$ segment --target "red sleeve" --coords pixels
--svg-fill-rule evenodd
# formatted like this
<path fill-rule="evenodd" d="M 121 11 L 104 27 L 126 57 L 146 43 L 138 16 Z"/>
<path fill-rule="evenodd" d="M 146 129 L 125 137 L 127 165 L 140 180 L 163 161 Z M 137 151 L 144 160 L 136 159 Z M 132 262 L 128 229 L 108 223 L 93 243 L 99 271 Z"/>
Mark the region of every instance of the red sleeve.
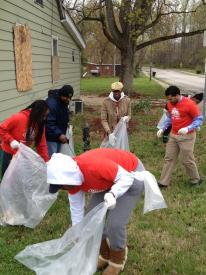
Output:
<path fill-rule="evenodd" d="M 13 129 L 17 125 L 19 121 L 18 122 L 19 118 L 18 120 L 18 114 L 16 114 L 3 121 L 0 125 L 0 139 L 6 143 L 11 144 L 9 143 L 15 139 L 10 135 L 10 133 Z"/>
<path fill-rule="evenodd" d="M 38 153 L 44 160 L 46 162 L 49 160 L 48 151 L 46 140 L 45 135 L 45 128 L 40 142 L 38 146 L 37 147 L 37 151 Z"/>

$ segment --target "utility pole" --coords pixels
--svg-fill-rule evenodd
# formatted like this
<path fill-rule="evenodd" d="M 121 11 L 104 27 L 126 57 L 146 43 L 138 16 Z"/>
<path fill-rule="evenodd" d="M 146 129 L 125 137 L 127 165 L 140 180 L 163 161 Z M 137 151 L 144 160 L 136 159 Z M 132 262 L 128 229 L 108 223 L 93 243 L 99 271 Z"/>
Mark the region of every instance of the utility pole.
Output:
<path fill-rule="evenodd" d="M 113 61 L 113 75 L 115 78 L 116 74 L 116 46 L 114 46 L 114 50 Z"/>
<path fill-rule="evenodd" d="M 204 70 L 205 78 L 204 90 L 203 103 L 203 117 L 205 120 L 205 109 L 206 105 L 205 107 L 206 101 L 206 57 L 205 60 L 205 72 Z M 206 47 L 206 31 L 204 31 L 203 42 L 203 47 Z"/>

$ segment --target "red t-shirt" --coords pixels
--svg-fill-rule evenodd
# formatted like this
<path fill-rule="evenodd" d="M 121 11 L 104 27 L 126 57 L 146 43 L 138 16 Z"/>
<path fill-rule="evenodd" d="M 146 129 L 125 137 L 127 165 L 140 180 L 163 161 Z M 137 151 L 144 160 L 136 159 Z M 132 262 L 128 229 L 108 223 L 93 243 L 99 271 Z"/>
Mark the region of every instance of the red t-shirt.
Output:
<path fill-rule="evenodd" d="M 178 130 L 185 127 L 189 126 L 192 122 L 194 118 L 200 115 L 200 111 L 195 102 L 190 99 L 186 97 L 182 96 L 182 97 L 181 101 L 180 101 L 174 105 L 170 102 L 167 103 L 167 108 L 169 113 L 171 117 L 172 129 L 172 133 L 174 134 L 178 134 Z M 194 132 L 192 131 L 191 131 L 189 132 Z"/>
<path fill-rule="evenodd" d="M 2 150 L 10 154 L 15 154 L 17 150 L 13 150 L 10 146 L 10 142 L 14 140 L 16 140 L 19 142 L 25 143 L 27 126 L 28 121 L 30 112 L 30 110 L 24 110 L 20 112 L 13 115 L 4 121 L 0 124 L 0 138 L 2 141 L 2 145 L 1 143 Z M 36 149 L 37 149 L 38 154 L 46 161 L 48 161 L 49 160 L 47 147 L 45 135 L 45 129 L 39 144 Z"/>
<path fill-rule="evenodd" d="M 69 191 L 70 194 L 74 194 L 81 190 L 85 192 L 101 192 L 105 190 L 110 189 L 113 184 L 117 174 L 118 169 L 118 165 L 119 165 L 129 172 L 135 171 L 138 165 L 138 158 L 133 154 L 127 151 L 117 149 L 105 148 L 99 148 L 92 150 L 88 151 L 74 158 L 78 165 L 84 177 L 84 181 L 80 187 L 76 187 Z"/>

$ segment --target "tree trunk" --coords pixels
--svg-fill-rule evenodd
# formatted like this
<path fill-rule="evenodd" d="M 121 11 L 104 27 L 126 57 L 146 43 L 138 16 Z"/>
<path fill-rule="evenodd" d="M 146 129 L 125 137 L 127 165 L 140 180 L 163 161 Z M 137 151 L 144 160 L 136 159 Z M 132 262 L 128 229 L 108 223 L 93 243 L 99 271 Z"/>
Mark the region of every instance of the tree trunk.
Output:
<path fill-rule="evenodd" d="M 122 81 L 124 85 L 124 92 L 129 95 L 130 91 L 131 93 L 133 89 L 133 74 L 134 62 L 134 58 L 135 52 L 132 46 L 128 46 L 126 49 L 122 49 L 121 52 L 121 68 L 120 81 Z"/>

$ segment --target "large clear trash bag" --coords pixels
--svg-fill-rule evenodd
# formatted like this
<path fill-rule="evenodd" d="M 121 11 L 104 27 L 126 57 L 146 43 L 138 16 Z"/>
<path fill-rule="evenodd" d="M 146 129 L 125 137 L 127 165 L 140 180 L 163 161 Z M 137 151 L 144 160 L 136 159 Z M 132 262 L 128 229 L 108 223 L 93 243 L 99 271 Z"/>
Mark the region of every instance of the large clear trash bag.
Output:
<path fill-rule="evenodd" d="M 116 126 L 113 132 L 114 136 L 115 134 L 116 140 L 115 145 L 113 146 L 110 144 L 109 139 L 108 137 L 105 137 L 100 146 L 100 148 L 116 148 L 124 150 L 130 151 L 129 146 L 128 135 L 127 128 L 127 124 L 122 117 Z"/>
<path fill-rule="evenodd" d="M 162 194 L 158 186 L 156 179 L 153 174 L 152 174 L 148 171 L 140 171 L 142 172 L 137 171 L 135 172 L 133 172 L 136 179 L 144 182 L 144 189 L 145 193 L 144 198 L 144 208 L 143 212 L 144 214 L 153 210 L 165 208 L 167 208 L 167 206 L 164 199 Z"/>
<path fill-rule="evenodd" d="M 67 140 L 68 138 L 68 143 L 62 144 L 60 149 L 60 153 L 71 156 L 71 157 L 75 156 L 74 146 L 73 137 L 73 132 L 72 128 L 73 128 L 71 124 L 67 129 L 66 134 Z"/>
<path fill-rule="evenodd" d="M 36 227 L 43 218 L 48 210 L 57 198 L 57 195 L 49 194 L 49 185 L 47 182 L 46 164 L 40 156 L 30 148 L 21 143 L 17 153 L 13 157 L 9 166 L 5 173 L 0 186 L 0 224 L 3 225 L 9 224 L 10 225 L 23 225 L 32 228 Z"/>
<path fill-rule="evenodd" d="M 165 108 L 163 111 L 163 114 L 158 123 L 157 126 L 158 129 L 163 129 L 164 127 L 164 123 L 167 117 L 167 111 Z"/>
<path fill-rule="evenodd" d="M 94 274 L 96 270 L 101 240 L 104 226 L 107 209 L 103 202 L 90 211 L 83 219 L 81 222 L 68 229 L 61 238 L 28 246 L 25 249 L 15 256 L 15 259 L 34 271 L 35 271 L 37 275 L 55 275 L 59 274 L 64 275 L 90 275 Z"/>

